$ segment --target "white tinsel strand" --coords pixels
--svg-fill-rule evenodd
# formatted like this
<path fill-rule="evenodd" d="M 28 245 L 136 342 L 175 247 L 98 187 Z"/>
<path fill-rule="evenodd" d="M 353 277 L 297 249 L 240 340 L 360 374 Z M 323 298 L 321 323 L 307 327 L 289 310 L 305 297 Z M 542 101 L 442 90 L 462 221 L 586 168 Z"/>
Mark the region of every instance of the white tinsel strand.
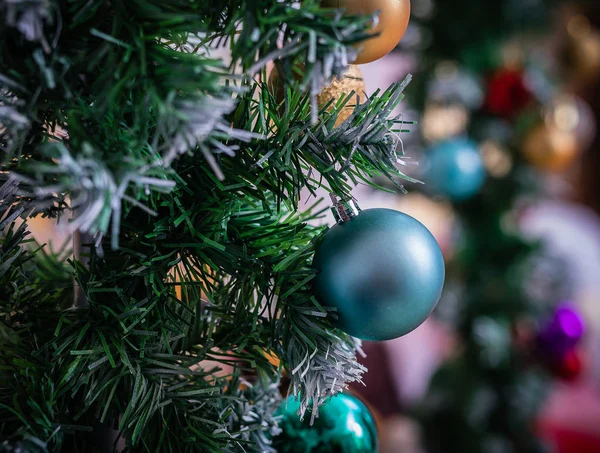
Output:
<path fill-rule="evenodd" d="M 253 445 L 255 453 L 277 453 L 271 445 L 271 438 L 281 433 L 274 415 L 281 402 L 278 379 L 272 382 L 267 382 L 263 379 L 254 384 L 244 380 L 242 383 L 245 388 L 237 405 L 237 410 L 230 417 L 231 431 L 236 425 L 241 433 L 239 437 L 245 441 L 243 445 Z"/>
<path fill-rule="evenodd" d="M 50 53 L 50 47 L 44 35 L 44 25 L 52 23 L 51 6 L 49 0 L 0 0 L 0 17 L 3 17 L 6 26 L 16 28 L 28 41 L 39 42 L 46 53 Z"/>
<path fill-rule="evenodd" d="M 169 142 L 168 148 L 163 157 L 164 166 L 169 167 L 176 158 L 184 154 L 199 148 L 211 168 L 219 180 L 224 180 L 224 176 L 215 159 L 213 154 L 223 153 L 229 156 L 235 156 L 236 146 L 228 145 L 216 139 L 209 139 L 215 134 L 222 134 L 230 139 L 246 142 L 264 137 L 244 130 L 234 129 L 228 126 L 223 117 L 235 108 L 235 103 L 233 99 L 222 99 L 207 96 L 194 101 L 177 101 L 174 107 L 177 117 L 182 118 L 173 127 L 177 129 L 175 135 L 170 139 L 168 130 L 162 132 L 167 138 Z"/>
<path fill-rule="evenodd" d="M 310 406 L 311 414 L 311 425 L 318 416 L 318 407 L 327 397 L 346 390 L 350 384 L 355 382 L 362 383 L 362 374 L 368 370 L 357 361 L 356 353 L 363 355 L 360 340 L 349 337 L 347 342 L 330 333 L 324 333 L 318 336 L 313 333 L 312 337 L 318 344 L 317 349 L 312 349 L 299 337 L 293 337 L 289 344 L 287 353 L 289 362 L 293 368 L 291 375 L 291 393 L 300 400 L 299 416 L 303 419 Z"/>
<path fill-rule="evenodd" d="M 0 160 L 4 160 L 6 157 L 10 158 L 13 150 L 18 147 L 29 129 L 30 124 L 28 119 L 17 111 L 13 106 L 5 105 L 0 105 L 0 152 L 3 152 L 5 155 L 0 156 Z M 1 78 L 0 83 L 2 83 Z"/>
<path fill-rule="evenodd" d="M 151 166 L 142 167 L 135 172 L 125 172 L 118 181 L 109 169 L 100 161 L 93 157 L 94 152 L 88 145 L 78 157 L 73 157 L 63 143 L 51 143 L 59 152 L 55 166 L 40 166 L 37 172 L 39 177 L 35 180 L 19 175 L 15 175 L 22 183 L 21 196 L 33 196 L 37 199 L 31 203 L 36 211 L 42 211 L 54 205 L 58 193 L 62 196 L 71 195 L 71 207 L 75 215 L 72 222 L 67 223 L 64 227 L 71 234 L 76 231 L 92 236 L 98 246 L 102 237 L 108 230 L 112 217 L 112 247 L 117 249 L 120 227 L 120 218 L 123 201 L 127 201 L 153 215 L 153 211 L 125 193 L 132 183 L 145 188 L 168 193 L 175 185 L 174 181 L 146 176 L 152 169 Z M 44 181 L 44 175 L 55 175 L 58 181 L 56 184 L 46 185 Z"/>

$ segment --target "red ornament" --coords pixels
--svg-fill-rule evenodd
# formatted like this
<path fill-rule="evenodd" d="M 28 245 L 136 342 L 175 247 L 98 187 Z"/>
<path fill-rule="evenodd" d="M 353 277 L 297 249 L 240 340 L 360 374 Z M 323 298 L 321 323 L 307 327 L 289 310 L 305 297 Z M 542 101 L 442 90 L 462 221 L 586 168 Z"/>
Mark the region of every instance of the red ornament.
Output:
<path fill-rule="evenodd" d="M 554 374 L 558 377 L 566 381 L 572 382 L 579 378 L 583 372 L 584 368 L 584 362 L 580 354 L 575 350 L 571 350 L 555 363 L 551 367 Z"/>
<path fill-rule="evenodd" d="M 526 107 L 533 99 L 532 93 L 530 92 L 525 83 L 522 71 L 515 69 L 502 69 L 491 76 L 488 80 L 486 98 L 484 103 L 484 107 L 487 112 L 508 119 L 512 118 Z"/>

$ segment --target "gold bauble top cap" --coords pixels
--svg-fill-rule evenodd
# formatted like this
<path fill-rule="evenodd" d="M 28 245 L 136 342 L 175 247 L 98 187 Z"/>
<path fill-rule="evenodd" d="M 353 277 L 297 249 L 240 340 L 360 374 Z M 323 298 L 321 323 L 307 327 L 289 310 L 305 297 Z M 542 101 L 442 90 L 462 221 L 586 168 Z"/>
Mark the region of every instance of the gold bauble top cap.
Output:
<path fill-rule="evenodd" d="M 357 44 L 358 56 L 353 63 L 358 64 L 368 63 L 383 57 L 397 46 L 407 29 L 410 16 L 410 0 L 322 0 L 321 6 L 326 7 L 344 9 L 347 14 L 356 15 L 372 15 L 379 12 L 375 26 L 369 31 L 379 35 Z"/>

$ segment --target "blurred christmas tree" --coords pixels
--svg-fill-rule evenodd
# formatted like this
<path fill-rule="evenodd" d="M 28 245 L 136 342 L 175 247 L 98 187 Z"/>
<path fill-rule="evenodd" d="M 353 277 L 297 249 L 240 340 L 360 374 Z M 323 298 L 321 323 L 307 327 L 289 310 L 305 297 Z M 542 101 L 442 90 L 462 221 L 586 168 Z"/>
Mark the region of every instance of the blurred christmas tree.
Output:
<path fill-rule="evenodd" d="M 323 229 L 307 224 L 321 215 L 318 208 L 299 210 L 301 192 L 314 194 L 320 187 L 348 201 L 353 184 L 382 174 L 399 184 L 404 176 L 394 168 L 401 156 L 396 149 L 403 121 L 387 117 L 400 101 L 405 84 L 396 84 L 373 98 L 347 89 L 325 98 L 317 96 L 333 76 L 342 79 L 357 54 L 354 45 L 367 38 L 375 16 L 322 8 L 316 1 L 235 0 L 224 2 L 206 1 L 0 0 L 0 144 L 2 151 L 0 282 L 0 433 L 3 450 L 85 452 L 112 450 L 178 452 L 273 451 L 270 438 L 279 431 L 274 413 L 282 401 L 278 386 L 282 370 L 287 370 L 301 413 L 360 379 L 364 369 L 355 359 L 360 342 L 333 326 L 329 310 L 314 299 L 311 286 L 313 245 Z M 47 253 L 32 246 L 26 221 L 35 216 L 69 218 L 68 229 L 74 233 L 74 252 Z M 280 88 L 268 89 L 266 65 L 276 62 Z"/>
<path fill-rule="evenodd" d="M 425 148 L 421 178 L 431 196 L 451 201 L 457 220 L 454 250 L 447 253 L 448 282 L 436 316 L 453 327 L 460 338 L 460 348 L 435 374 L 418 414 L 423 426 L 423 442 L 428 452 L 492 453 L 545 451 L 543 443 L 535 437 L 534 421 L 547 393 L 552 374 L 571 379 L 581 370 L 575 347 L 583 332 L 583 322 L 573 306 L 558 304 L 570 295 L 569 279 L 560 257 L 551 256 L 542 245 L 525 239 L 519 230 L 519 218 L 528 201 L 544 196 L 546 174 L 567 171 L 590 142 L 586 104 L 564 89 L 549 42 L 555 2 L 506 0 L 491 2 L 463 1 L 413 2 L 413 10 L 420 20 L 411 33 L 416 37 L 411 48 L 422 65 L 418 77 L 419 90 L 412 103 L 423 109 L 422 132 Z"/>

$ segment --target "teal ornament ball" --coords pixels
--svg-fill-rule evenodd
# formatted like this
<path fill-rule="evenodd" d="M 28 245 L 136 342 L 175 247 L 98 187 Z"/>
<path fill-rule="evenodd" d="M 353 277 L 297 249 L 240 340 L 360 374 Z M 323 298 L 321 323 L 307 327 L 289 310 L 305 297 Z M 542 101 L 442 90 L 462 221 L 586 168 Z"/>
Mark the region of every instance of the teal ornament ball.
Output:
<path fill-rule="evenodd" d="M 470 198 L 478 193 L 485 182 L 486 176 L 485 167 L 475 142 L 465 139 L 451 139 L 435 145 L 429 152 L 428 167 L 423 178 L 426 185 L 433 189 L 436 193 L 445 196 L 454 201 L 462 201 Z"/>
<path fill-rule="evenodd" d="M 347 221 L 334 226 L 325 233 L 317 247 L 313 262 L 317 274 L 314 280 L 314 290 L 317 300 L 323 305 L 337 310 L 336 326 L 350 335 L 365 340 L 390 340 L 409 333 L 423 323 L 435 307 L 441 295 L 445 273 L 443 256 L 435 239 L 426 227 L 414 218 L 398 211 L 387 209 L 370 209 Z"/>
<path fill-rule="evenodd" d="M 272 440 L 277 453 L 377 453 L 377 434 L 375 421 L 368 408 L 356 397 L 346 394 L 338 394 L 327 399 L 325 403 L 319 408 L 319 417 L 315 419 L 311 427 L 310 422 L 311 415 L 308 411 L 303 421 L 297 413 L 299 409 L 299 402 L 292 396 L 287 399 L 278 410 L 278 414 L 281 418 L 279 425 L 283 432 Z"/>

